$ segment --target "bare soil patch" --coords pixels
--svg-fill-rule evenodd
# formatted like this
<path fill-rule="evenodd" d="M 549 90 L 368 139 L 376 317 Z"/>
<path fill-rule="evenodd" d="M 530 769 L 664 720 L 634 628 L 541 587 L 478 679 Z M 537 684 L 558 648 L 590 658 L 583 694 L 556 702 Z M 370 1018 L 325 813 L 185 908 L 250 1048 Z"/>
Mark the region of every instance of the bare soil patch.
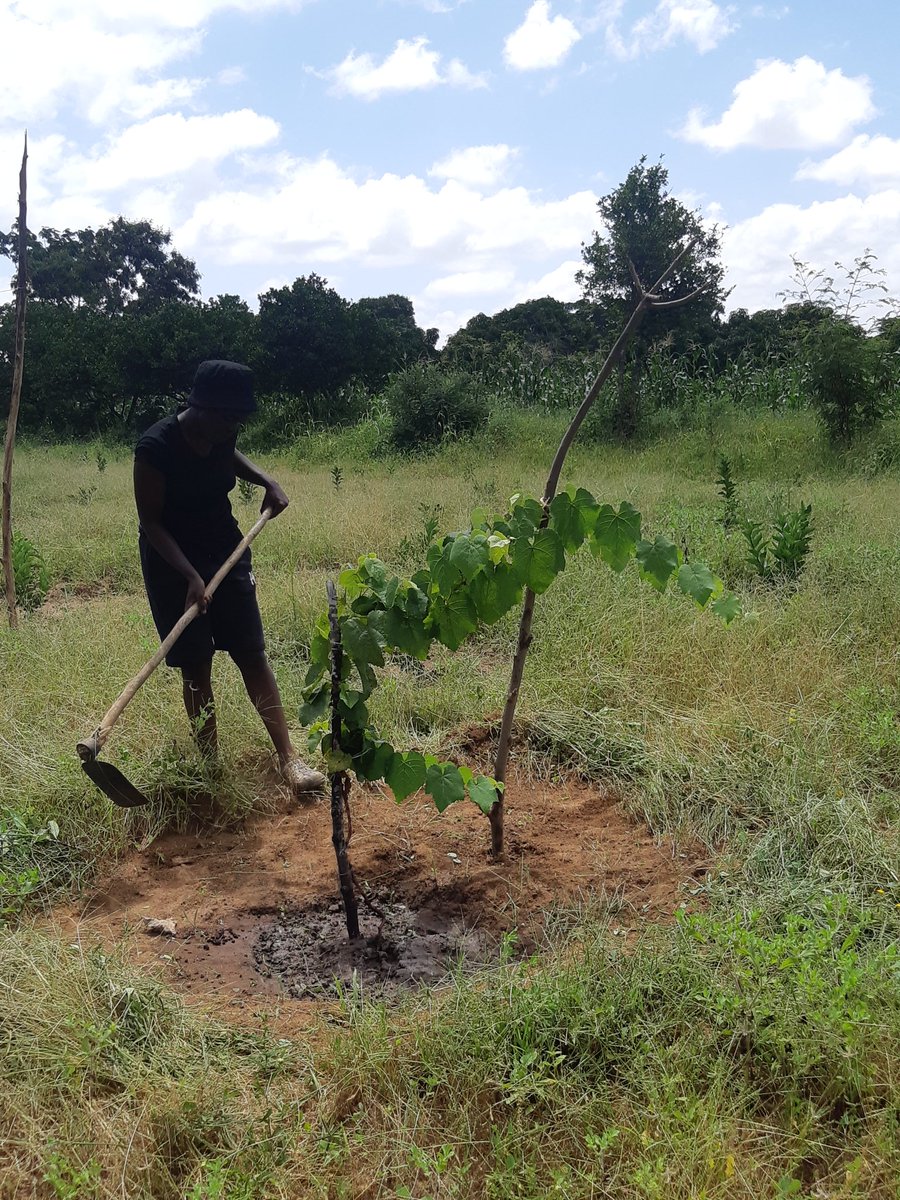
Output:
<path fill-rule="evenodd" d="M 526 950 L 537 943 L 546 911 L 598 896 L 608 899 L 623 938 L 638 931 L 647 920 L 668 920 L 704 875 L 708 864 L 702 851 L 653 836 L 649 830 L 634 823 L 611 792 L 575 781 L 550 783 L 513 776 L 508 786 L 507 855 L 503 864 L 490 861 L 488 823 L 472 805 L 460 803 L 440 816 L 427 798 L 415 797 L 400 806 L 376 787 L 354 788 L 351 853 L 358 885 L 392 914 L 384 925 L 361 905 L 372 943 L 355 958 L 348 950 L 338 899 L 328 803 L 299 806 L 285 799 L 275 814 L 253 816 L 232 830 L 199 826 L 191 833 L 168 833 L 129 854 L 73 906 L 54 915 L 65 936 L 111 944 L 125 942 L 133 961 L 160 966 L 176 989 L 238 1017 L 287 1005 L 300 1018 L 304 1004 L 290 998 L 322 994 L 336 975 L 346 981 L 383 951 L 388 961 L 381 978 L 433 982 L 460 951 L 475 959 L 494 952 L 502 935 L 512 933 Z M 391 959 L 399 945 L 401 962 Z"/>

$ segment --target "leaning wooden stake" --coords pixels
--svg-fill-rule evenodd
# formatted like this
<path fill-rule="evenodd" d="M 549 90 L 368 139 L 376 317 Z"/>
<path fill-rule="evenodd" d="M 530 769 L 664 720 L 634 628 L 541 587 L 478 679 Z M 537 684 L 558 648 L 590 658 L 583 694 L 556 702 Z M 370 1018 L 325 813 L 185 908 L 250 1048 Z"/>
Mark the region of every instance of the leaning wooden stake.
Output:
<path fill-rule="evenodd" d="M 358 910 L 353 881 L 353 874 L 348 852 L 344 818 L 349 796 L 350 780 L 346 770 L 329 771 L 331 798 L 332 840 L 336 857 L 340 892 L 345 912 L 348 937 L 352 940 L 360 937 Z M 337 595 L 334 583 L 329 580 L 327 586 L 331 649 L 331 748 L 334 756 L 341 753 L 340 687 L 343 655 L 341 633 L 338 620 Z"/>
<path fill-rule="evenodd" d="M 592 384 L 561 441 L 553 461 L 542 498 L 543 511 L 539 528 L 545 528 L 549 521 L 549 507 L 555 495 L 565 459 L 579 429 L 612 371 L 620 359 L 648 311 L 674 308 L 689 303 L 705 290 L 704 285 L 679 300 L 663 301 L 656 294 L 680 261 L 694 246 L 696 239 L 692 239 L 677 255 L 651 289 L 645 290 L 632 265 L 631 270 L 636 302 L 632 313 Z M 493 774 L 498 783 L 505 784 L 506 780 L 511 734 L 527 656 L 532 640 L 532 623 L 536 595 L 530 588 L 526 588 L 509 686 L 502 716 L 500 733 Z M 504 799 L 502 789 L 489 815 L 491 830 L 491 852 L 496 859 L 504 853 Z"/>
<path fill-rule="evenodd" d="M 19 182 L 18 249 L 15 328 L 15 346 L 10 406 L 6 429 L 2 476 L 2 556 L 6 600 L 10 628 L 18 628 L 16 589 L 12 555 L 12 474 L 15 440 L 21 393 L 24 361 L 25 321 L 27 293 L 27 136 L 26 132 Z"/>

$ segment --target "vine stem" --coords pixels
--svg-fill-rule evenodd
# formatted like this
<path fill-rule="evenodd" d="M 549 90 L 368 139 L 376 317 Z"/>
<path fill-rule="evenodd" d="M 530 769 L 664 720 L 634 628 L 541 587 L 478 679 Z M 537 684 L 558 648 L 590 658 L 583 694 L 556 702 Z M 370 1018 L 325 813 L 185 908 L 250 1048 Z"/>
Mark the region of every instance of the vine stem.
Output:
<path fill-rule="evenodd" d="M 553 460 L 542 498 L 542 513 L 539 528 L 546 528 L 549 522 L 550 508 L 568 452 L 584 420 L 615 366 L 619 362 L 647 312 L 654 308 L 667 309 L 687 304 L 705 289 L 705 285 L 682 298 L 672 301 L 662 301 L 657 292 L 697 241 L 695 237 L 682 248 L 650 290 L 643 287 L 633 266 L 629 261 L 636 299 L 635 307 L 592 383 L 563 437 Z M 531 588 L 525 588 L 517 641 L 502 719 L 493 773 L 494 779 L 505 787 L 512 730 L 527 656 L 533 639 L 532 626 L 536 595 Z M 496 859 L 502 858 L 505 848 L 505 794 L 501 789 L 489 815 L 491 834 L 491 854 Z"/>
<path fill-rule="evenodd" d="M 17 602 L 15 576 L 12 558 L 12 477 L 14 451 L 23 377 L 27 288 L 27 139 L 26 132 L 19 181 L 18 245 L 14 359 L 10 405 L 6 428 L 2 474 L 2 514 L 0 518 L 2 529 L 2 559 L 9 624 L 12 629 L 18 628 Z"/>
<path fill-rule="evenodd" d="M 349 815 L 349 801 L 350 781 L 346 770 L 329 772 L 331 799 L 332 839 L 336 857 L 340 895 L 343 903 L 349 940 L 360 938 L 358 910 L 344 824 L 345 807 Z M 333 754 L 341 754 L 340 686 L 343 660 L 343 650 L 340 626 L 338 620 L 337 593 L 333 582 L 329 579 L 326 584 L 330 632 L 331 658 L 331 746 Z"/>

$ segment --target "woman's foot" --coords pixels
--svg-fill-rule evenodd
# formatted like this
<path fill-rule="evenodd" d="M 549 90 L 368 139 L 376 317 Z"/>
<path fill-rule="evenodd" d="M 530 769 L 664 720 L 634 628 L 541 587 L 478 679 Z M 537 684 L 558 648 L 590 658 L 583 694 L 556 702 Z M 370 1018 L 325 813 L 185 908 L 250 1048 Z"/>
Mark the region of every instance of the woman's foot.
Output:
<path fill-rule="evenodd" d="M 325 782 L 325 776 L 320 772 L 310 767 L 297 757 L 281 762 L 280 770 L 282 778 L 288 785 L 294 795 L 323 789 Z"/>

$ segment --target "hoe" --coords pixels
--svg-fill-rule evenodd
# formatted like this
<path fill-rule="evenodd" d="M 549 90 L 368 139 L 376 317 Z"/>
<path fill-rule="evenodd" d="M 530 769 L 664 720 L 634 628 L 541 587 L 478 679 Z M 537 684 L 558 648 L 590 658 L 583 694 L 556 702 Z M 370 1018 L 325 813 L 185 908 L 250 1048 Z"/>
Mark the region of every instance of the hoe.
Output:
<path fill-rule="evenodd" d="M 186 610 L 154 655 L 128 683 L 92 734 L 78 743 L 76 747 L 84 771 L 97 786 L 119 807 L 128 808 L 148 804 L 148 799 L 116 766 L 98 759 L 115 723 L 140 688 L 161 663 L 180 635 L 200 612 L 196 603 Z M 206 588 L 206 596 L 211 597 L 220 584 L 272 516 L 272 510 L 267 508 L 212 578 Z"/>

